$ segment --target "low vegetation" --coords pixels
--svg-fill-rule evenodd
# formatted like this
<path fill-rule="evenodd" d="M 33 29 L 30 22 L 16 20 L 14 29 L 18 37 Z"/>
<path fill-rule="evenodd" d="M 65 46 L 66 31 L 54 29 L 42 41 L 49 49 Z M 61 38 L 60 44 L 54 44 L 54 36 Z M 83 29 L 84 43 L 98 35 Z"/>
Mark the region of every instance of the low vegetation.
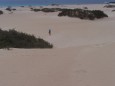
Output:
<path fill-rule="evenodd" d="M 76 17 L 82 19 L 88 19 L 93 20 L 97 18 L 98 19 L 106 17 L 108 17 L 108 15 L 106 15 L 103 11 L 99 10 L 91 10 L 77 9 L 62 9 L 62 11 L 57 15 L 61 17 L 62 16 Z"/>
<path fill-rule="evenodd" d="M 9 11 L 15 11 L 16 9 L 15 8 L 7 7 L 6 10 Z"/>
<path fill-rule="evenodd" d="M 94 17 L 98 19 L 106 17 L 107 17 L 109 16 L 102 11 L 100 10 L 92 10 L 94 11 L 90 11 L 93 13 Z"/>
<path fill-rule="evenodd" d="M 0 15 L 3 14 L 3 11 L 0 10 Z"/>
<path fill-rule="evenodd" d="M 115 12 L 115 10 L 112 10 L 112 12 Z"/>
<path fill-rule="evenodd" d="M 58 12 L 56 11 L 61 12 L 57 15 L 60 17 L 63 16 L 74 17 L 82 19 L 87 19 L 91 20 L 98 19 L 106 17 L 108 17 L 108 15 L 106 15 L 103 11 L 99 10 L 86 10 L 89 8 L 85 7 L 83 8 L 85 9 L 69 9 L 55 8 L 40 8 L 42 9 L 35 8 L 31 8 L 31 11 L 38 12 L 38 11 L 47 12 Z"/>
<path fill-rule="evenodd" d="M 31 8 L 30 7 L 31 11 L 38 12 L 40 11 L 45 12 L 56 12 L 62 10 L 59 8 L 40 8 L 42 9 L 35 8 Z"/>
<path fill-rule="evenodd" d="M 40 9 L 30 8 L 32 12 L 33 11 L 35 12 L 42 11 Z"/>
<path fill-rule="evenodd" d="M 115 8 L 115 5 L 111 5 L 109 4 L 104 6 L 106 8 Z"/>
<path fill-rule="evenodd" d="M 53 48 L 53 45 L 49 43 L 41 38 L 36 38 L 35 36 L 31 35 L 21 32 L 15 31 L 17 30 L 12 29 L 8 31 L 0 29 L 0 49 L 3 48 Z"/>

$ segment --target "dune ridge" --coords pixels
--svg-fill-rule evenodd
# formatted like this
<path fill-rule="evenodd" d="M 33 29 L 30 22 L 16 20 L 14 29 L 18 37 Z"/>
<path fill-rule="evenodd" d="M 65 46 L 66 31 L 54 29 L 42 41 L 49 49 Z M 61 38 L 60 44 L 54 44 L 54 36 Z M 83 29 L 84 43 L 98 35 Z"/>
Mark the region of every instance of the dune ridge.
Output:
<path fill-rule="evenodd" d="M 96 10 L 101 10 L 105 12 L 110 17 L 102 19 L 92 21 L 86 20 L 82 20 L 75 18 L 63 17 L 59 17 L 57 16 L 58 12 L 51 13 L 37 12 L 33 12 L 27 7 L 22 8 L 18 7 L 16 8 L 17 10 L 11 14 L 2 8 L 0 8 L 6 12 L 2 15 L 0 15 L 0 27 L 6 30 L 14 28 L 18 31 L 25 32 L 30 34 L 34 34 L 36 37 L 40 37 L 48 41 L 54 45 L 54 49 L 43 49 L 45 50 L 37 49 L 20 49 L 12 48 L 12 49 L 8 51 L 9 50 L 0 49 L 0 82 L 0 86 L 115 86 L 115 57 L 115 27 L 115 12 L 112 12 L 113 8 L 103 8 L 104 4 L 95 4 L 91 5 L 69 5 L 61 6 L 60 8 L 64 7 L 65 8 L 75 8 L 77 7 L 82 8 L 87 6 L 89 8 L 87 9 Z M 48 31 L 50 28 L 52 32 L 51 36 L 49 36 Z M 48 6 L 49 8 L 53 6 Z"/>

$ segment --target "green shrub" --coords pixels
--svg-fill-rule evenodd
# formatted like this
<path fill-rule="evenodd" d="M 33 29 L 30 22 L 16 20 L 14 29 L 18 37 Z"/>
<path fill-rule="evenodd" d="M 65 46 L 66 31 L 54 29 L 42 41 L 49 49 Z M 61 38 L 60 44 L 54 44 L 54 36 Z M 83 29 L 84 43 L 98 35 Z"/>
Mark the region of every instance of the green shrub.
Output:
<path fill-rule="evenodd" d="M 78 9 L 62 9 L 60 13 L 57 15 L 61 17 L 61 16 L 65 16 L 74 17 L 82 19 L 87 19 L 94 20 L 95 18 L 100 19 L 101 18 L 108 17 L 103 11 L 99 10 L 92 10 L 94 11 L 90 10 Z"/>
<path fill-rule="evenodd" d="M 3 11 L 0 10 L 0 15 L 3 14 Z"/>
<path fill-rule="evenodd" d="M 97 18 L 109 17 L 102 11 L 98 10 L 94 10 L 92 11 L 91 11 L 95 16 Z"/>
<path fill-rule="evenodd" d="M 12 29 L 8 31 L 4 31 L 0 29 L 0 48 L 53 48 L 53 45 L 49 43 L 41 38 L 36 38 L 35 36 L 31 35 L 21 32 L 17 32 L 16 30 Z"/>
<path fill-rule="evenodd" d="M 39 9 L 35 8 L 31 8 L 30 7 L 31 11 L 38 12 L 40 11 L 45 12 L 56 12 L 61 10 L 61 8 L 45 8 Z"/>
<path fill-rule="evenodd" d="M 12 11 L 11 7 L 7 7 L 6 10 L 8 11 Z"/>
<path fill-rule="evenodd" d="M 39 9 L 33 8 L 31 8 L 30 7 L 31 11 L 37 12 L 42 10 Z"/>

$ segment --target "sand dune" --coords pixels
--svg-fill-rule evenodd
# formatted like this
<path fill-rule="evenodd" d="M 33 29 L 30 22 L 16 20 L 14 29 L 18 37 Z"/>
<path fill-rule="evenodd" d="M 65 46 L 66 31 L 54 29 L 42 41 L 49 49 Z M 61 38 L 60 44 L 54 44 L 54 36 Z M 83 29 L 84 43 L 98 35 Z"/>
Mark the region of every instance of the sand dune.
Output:
<path fill-rule="evenodd" d="M 31 11 L 27 8 L 22 9 L 18 8 L 18 10 L 11 14 L 10 15 L 7 11 L 4 15 L 0 15 L 0 27 L 6 30 L 14 28 L 19 31 L 22 31 L 28 33 L 33 34 L 37 37 L 41 37 L 50 42 L 54 44 L 54 49 L 16 49 L 14 48 L 8 51 L 9 50 L 0 49 L 0 86 L 114 86 L 115 84 L 115 57 L 115 27 L 115 12 L 111 12 L 112 9 L 104 8 L 103 9 L 103 5 L 66 5 L 68 6 L 63 6 L 65 7 L 72 8 L 88 6 L 88 9 L 100 9 L 107 13 L 109 17 L 103 19 L 91 21 L 87 20 L 82 20 L 75 18 L 63 17 L 59 17 L 57 16 L 58 12 L 52 13 L 47 13 L 40 12 L 36 13 Z M 50 37 L 48 34 L 48 30 L 50 29 L 52 30 L 52 34 Z"/>

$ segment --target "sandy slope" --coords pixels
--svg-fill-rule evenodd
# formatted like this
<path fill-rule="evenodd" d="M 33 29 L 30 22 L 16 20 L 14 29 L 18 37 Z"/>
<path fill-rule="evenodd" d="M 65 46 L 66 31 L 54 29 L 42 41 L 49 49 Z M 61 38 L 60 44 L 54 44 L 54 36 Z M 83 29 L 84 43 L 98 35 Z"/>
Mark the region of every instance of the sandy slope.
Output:
<path fill-rule="evenodd" d="M 113 86 L 115 85 L 114 81 L 115 81 L 115 46 L 115 24 L 115 12 L 111 12 L 112 9 L 103 8 L 103 5 L 88 5 L 86 6 L 90 9 L 100 9 L 102 10 L 109 15 L 109 18 L 98 20 L 93 21 L 76 19 L 75 18 L 61 17 L 57 17 L 57 13 L 48 13 L 48 14 L 41 12 L 36 13 L 32 12 L 27 8 L 22 9 L 18 8 L 18 10 L 12 14 L 5 12 L 5 14 L 0 16 L 0 27 L 4 29 L 14 28 L 19 31 L 22 31 L 28 33 L 33 34 L 38 37 L 41 37 L 50 42 L 54 44 L 54 49 L 29 49 L 31 50 L 25 49 L 13 49 L 9 51 L 1 49 L 0 52 L 0 86 Z M 68 8 L 77 7 L 81 7 L 81 8 L 86 5 L 71 6 L 67 5 L 69 6 L 63 6 Z M 48 30 L 50 29 L 52 30 L 52 34 L 50 37 L 48 34 Z"/>
<path fill-rule="evenodd" d="M 110 44 L 108 45 L 99 45 L 74 48 L 61 49 L 47 50 L 37 50 L 31 49 L 33 50 L 18 49 L 14 49 L 10 51 L 4 50 L 0 50 L 0 70 L 1 68 L 0 75 L 0 86 L 32 86 L 32 85 L 36 86 L 40 85 L 41 86 L 76 86 L 74 85 L 83 86 L 109 86 L 107 85 L 114 86 L 115 84 L 114 82 L 115 78 L 115 64 L 114 60 L 115 62 L 114 56 L 115 58 L 115 44 Z"/>

